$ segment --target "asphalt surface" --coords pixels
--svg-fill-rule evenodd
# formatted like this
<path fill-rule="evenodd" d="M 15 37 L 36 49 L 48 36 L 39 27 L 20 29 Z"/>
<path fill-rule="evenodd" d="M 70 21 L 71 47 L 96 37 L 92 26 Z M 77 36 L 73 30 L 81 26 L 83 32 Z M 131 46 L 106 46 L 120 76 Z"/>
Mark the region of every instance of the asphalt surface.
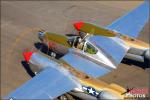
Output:
<path fill-rule="evenodd" d="M 113 21 L 138 5 L 141 4 L 141 1 L 123 1 L 125 2 L 117 1 L 78 1 L 39 1 L 2 1 L 1 8 L 1 95 L 2 97 L 6 95 L 12 91 L 31 78 L 25 69 L 22 64 L 23 57 L 22 56 L 22 52 L 27 49 L 31 49 L 35 48 L 34 43 L 39 41 L 36 33 L 39 28 L 41 28 L 47 31 L 63 34 L 70 33 L 73 29 L 72 23 L 79 21 L 85 21 L 95 23 L 101 26 L 107 25 Z M 149 87 L 149 68 L 143 69 L 141 68 L 142 64 L 135 62 L 132 65 L 131 63 L 125 64 L 123 63 L 119 65 L 118 69 L 113 71 L 105 76 L 98 78 L 105 81 L 109 83 L 116 83 L 124 87 L 128 87 L 147 88 Z M 139 37 L 142 41 L 149 42 L 149 24 L 147 24 L 142 31 Z"/>

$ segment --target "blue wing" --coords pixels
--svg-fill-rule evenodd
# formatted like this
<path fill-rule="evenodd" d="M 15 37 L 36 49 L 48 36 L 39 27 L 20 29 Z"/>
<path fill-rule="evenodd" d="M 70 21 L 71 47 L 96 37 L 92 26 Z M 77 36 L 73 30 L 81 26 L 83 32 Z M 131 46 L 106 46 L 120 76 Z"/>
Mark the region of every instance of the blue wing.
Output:
<path fill-rule="evenodd" d="M 100 49 L 103 53 L 105 53 L 106 56 L 113 62 L 115 66 L 118 66 L 119 62 L 120 63 L 127 52 L 129 48 L 122 40 L 116 37 L 111 37 L 97 36 L 93 36 L 89 38 L 89 41 L 95 45 L 96 45 L 96 47 Z"/>
<path fill-rule="evenodd" d="M 6 97 L 3 99 L 8 99 L 12 98 L 16 100 L 22 100 L 20 99 L 24 100 L 39 99 L 41 100 L 46 99 L 53 99 L 65 93 L 70 91 L 71 90 L 72 90 L 77 87 L 76 83 L 71 79 L 59 71 L 53 68 L 47 68 L 41 72 L 36 76 L 34 77 L 19 88 L 17 89 L 11 93 Z"/>
<path fill-rule="evenodd" d="M 130 12 L 122 17 L 115 21 L 111 24 L 105 27 L 108 29 L 116 31 L 122 34 L 128 35 L 128 36 L 136 38 L 137 37 L 139 33 L 142 29 L 148 20 L 149 18 L 149 3 L 150 2 L 146 1 L 145 2 Z"/>
<path fill-rule="evenodd" d="M 93 77 L 99 77 L 104 75 L 110 72 L 112 70 L 110 69 L 105 66 L 98 64 L 97 64 L 93 62 L 88 59 L 87 60 L 84 56 L 83 58 L 82 55 L 78 55 L 71 52 L 69 53 L 66 54 L 66 55 L 61 58 L 61 60 L 65 61 L 66 62 L 70 65 L 76 69 L 81 71 Z"/>

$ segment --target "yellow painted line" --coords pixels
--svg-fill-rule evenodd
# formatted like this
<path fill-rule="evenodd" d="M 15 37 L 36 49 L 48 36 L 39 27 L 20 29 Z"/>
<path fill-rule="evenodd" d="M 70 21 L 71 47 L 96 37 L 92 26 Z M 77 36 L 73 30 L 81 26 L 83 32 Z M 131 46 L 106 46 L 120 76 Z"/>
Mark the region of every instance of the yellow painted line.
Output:
<path fill-rule="evenodd" d="M 38 31 L 42 29 L 40 28 L 31 28 L 27 29 L 27 30 L 22 32 L 22 33 L 19 34 L 19 37 L 18 35 L 11 46 L 10 50 L 9 51 L 10 54 L 14 52 L 13 51 L 16 46 L 21 40 L 24 36 L 31 32 Z"/>

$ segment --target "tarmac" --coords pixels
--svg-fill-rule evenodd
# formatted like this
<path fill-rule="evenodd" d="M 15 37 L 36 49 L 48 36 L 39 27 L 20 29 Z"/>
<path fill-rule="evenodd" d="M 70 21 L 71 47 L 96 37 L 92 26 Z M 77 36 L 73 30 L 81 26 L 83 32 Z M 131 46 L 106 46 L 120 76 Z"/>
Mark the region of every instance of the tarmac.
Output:
<path fill-rule="evenodd" d="M 1 97 L 5 96 L 13 90 L 20 86 L 28 80 L 32 78 L 25 69 L 22 62 L 23 60 L 22 52 L 27 49 L 30 50 L 35 49 L 34 43 L 39 42 L 37 36 L 37 32 L 40 28 L 50 32 L 64 34 L 73 32 L 73 23 L 78 21 L 82 21 L 91 22 L 101 26 L 105 26 L 109 24 L 129 11 L 137 6 L 143 2 L 141 1 L 2 1 L 1 4 Z M 132 61 L 125 61 L 126 63 L 120 63 L 117 69 L 102 77 L 98 78 L 99 79 L 109 83 L 115 83 L 120 85 L 124 87 L 128 87 L 133 88 L 131 87 L 142 88 L 149 88 L 149 68 L 142 69 L 146 66 L 144 64 Z M 139 36 L 139 39 L 149 43 L 149 26 L 148 22 L 142 31 Z"/>

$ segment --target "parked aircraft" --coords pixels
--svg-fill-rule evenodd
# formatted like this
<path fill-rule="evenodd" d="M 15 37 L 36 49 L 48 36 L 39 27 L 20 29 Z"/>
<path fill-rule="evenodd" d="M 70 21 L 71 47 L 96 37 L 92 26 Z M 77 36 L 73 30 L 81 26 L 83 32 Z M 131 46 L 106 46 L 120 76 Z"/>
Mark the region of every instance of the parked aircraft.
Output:
<path fill-rule="evenodd" d="M 126 90 L 122 87 L 116 84 L 112 83 L 113 84 L 108 84 L 97 79 L 97 77 L 100 77 L 108 73 L 117 68 L 118 65 L 127 53 L 135 54 L 137 56 L 138 52 L 135 53 L 134 50 L 140 49 L 145 51 L 141 54 L 138 55 L 142 57 L 148 58 L 148 51 L 149 47 L 147 48 L 146 44 L 140 41 L 135 39 L 140 31 L 143 27 L 147 21 L 149 17 L 148 11 L 149 9 L 148 2 L 145 2 L 127 14 L 111 24 L 103 28 L 94 25 L 89 23 L 81 22 L 75 23 L 75 28 L 79 31 L 77 35 L 73 36 L 73 37 L 68 35 L 69 37 L 51 33 L 47 32 L 42 32 L 44 31 L 39 32 L 39 37 L 43 43 L 47 45 L 51 49 L 57 49 L 56 42 L 68 48 L 68 52 L 58 60 L 43 54 L 36 52 L 28 51 L 30 52 L 24 52 L 23 55 L 26 62 L 30 64 L 31 68 L 37 75 L 17 89 L 12 92 L 7 96 L 3 99 L 54 99 L 61 95 L 65 93 L 69 93 L 74 95 L 83 99 L 116 99 L 114 100 L 120 99 L 124 99 Z M 131 53 L 132 49 L 134 53 Z M 138 59 L 138 57 L 134 58 Z M 132 48 L 135 47 L 136 49 Z"/>

